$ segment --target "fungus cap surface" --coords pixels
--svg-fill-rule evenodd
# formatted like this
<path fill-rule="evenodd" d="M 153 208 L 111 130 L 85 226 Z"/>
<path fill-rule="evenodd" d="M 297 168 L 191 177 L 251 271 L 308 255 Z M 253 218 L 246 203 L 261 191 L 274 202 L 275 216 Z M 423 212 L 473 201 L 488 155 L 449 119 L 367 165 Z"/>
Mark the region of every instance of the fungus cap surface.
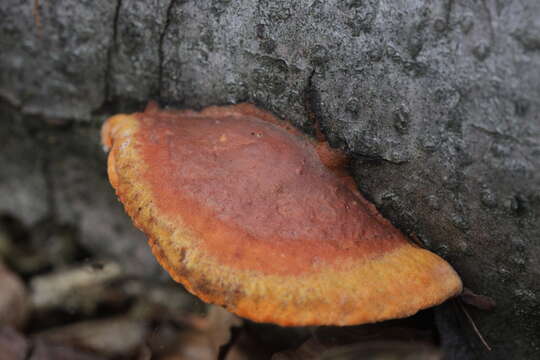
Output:
<path fill-rule="evenodd" d="M 151 105 L 145 112 L 111 117 L 102 128 L 102 142 L 110 150 L 108 165 L 109 179 L 136 226 L 147 234 L 154 255 L 171 276 L 204 301 L 219 304 L 239 315 L 256 321 L 290 325 L 341 325 L 358 324 L 408 316 L 420 310 L 440 303 L 461 291 L 461 281 L 450 265 L 436 255 L 411 243 L 356 191 L 353 180 L 339 166 L 341 157 L 324 144 L 315 142 L 266 112 L 246 104 L 224 107 L 211 107 L 201 111 L 165 111 Z"/>

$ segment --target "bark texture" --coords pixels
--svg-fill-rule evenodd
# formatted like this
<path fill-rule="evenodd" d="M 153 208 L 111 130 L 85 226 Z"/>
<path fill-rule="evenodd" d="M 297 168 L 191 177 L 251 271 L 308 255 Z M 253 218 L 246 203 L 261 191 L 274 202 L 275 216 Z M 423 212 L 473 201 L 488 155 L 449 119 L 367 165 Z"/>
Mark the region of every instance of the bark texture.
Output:
<path fill-rule="evenodd" d="M 468 288 L 497 300 L 497 309 L 491 313 L 470 311 L 494 351 L 486 353 L 467 326 L 448 318 L 456 315 L 447 309 L 438 315 L 448 358 L 532 359 L 540 356 L 540 82 L 540 3 L 535 0 L 363 0 L 332 1 L 128 0 L 35 1 L 3 0 L 0 4 L 0 91 L 1 104 L 0 151 L 0 212 L 16 216 L 30 227 L 46 219 L 77 226 L 81 241 L 93 251 L 123 258 L 132 271 L 157 276 L 161 273 L 150 256 L 142 236 L 133 229 L 115 199 L 105 177 L 105 159 L 98 142 L 99 126 L 108 115 L 120 111 L 141 110 L 149 98 L 178 107 L 198 108 L 209 105 L 250 101 L 270 111 L 311 133 L 317 120 L 333 146 L 344 148 L 354 160 L 352 168 L 361 191 L 405 233 L 415 234 L 426 246 L 449 260 L 461 275 Z M 473 352 L 458 349 L 468 344 Z"/>

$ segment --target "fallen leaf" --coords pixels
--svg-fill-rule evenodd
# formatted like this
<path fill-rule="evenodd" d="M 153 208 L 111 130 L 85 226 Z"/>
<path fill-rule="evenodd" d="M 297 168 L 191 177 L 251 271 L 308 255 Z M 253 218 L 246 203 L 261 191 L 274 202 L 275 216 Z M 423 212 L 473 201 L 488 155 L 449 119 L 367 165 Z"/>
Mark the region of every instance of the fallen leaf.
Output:
<path fill-rule="evenodd" d="M 20 334 L 14 329 L 10 327 L 5 326 L 0 328 L 0 360 L 23 360 L 27 358 L 27 354 L 30 348 L 27 340 Z"/>

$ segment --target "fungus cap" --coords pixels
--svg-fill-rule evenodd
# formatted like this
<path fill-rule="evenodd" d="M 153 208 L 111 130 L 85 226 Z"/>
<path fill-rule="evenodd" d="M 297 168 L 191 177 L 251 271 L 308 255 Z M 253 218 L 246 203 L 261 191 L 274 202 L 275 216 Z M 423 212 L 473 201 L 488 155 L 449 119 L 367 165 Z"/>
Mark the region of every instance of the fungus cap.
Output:
<path fill-rule="evenodd" d="M 206 108 L 202 112 L 162 110 L 151 104 L 144 113 L 112 116 L 102 127 L 102 142 L 110 151 L 108 162 L 109 178 L 118 196 L 137 227 L 146 233 L 154 255 L 171 276 L 204 301 L 222 305 L 232 312 L 255 321 L 276 323 L 282 325 L 351 325 L 409 316 L 421 309 L 437 305 L 462 290 L 461 280 L 450 265 L 438 256 L 413 244 L 356 191 L 353 180 L 340 166 L 342 157 L 323 143 L 312 140 L 270 114 L 246 103 L 232 106 Z"/>

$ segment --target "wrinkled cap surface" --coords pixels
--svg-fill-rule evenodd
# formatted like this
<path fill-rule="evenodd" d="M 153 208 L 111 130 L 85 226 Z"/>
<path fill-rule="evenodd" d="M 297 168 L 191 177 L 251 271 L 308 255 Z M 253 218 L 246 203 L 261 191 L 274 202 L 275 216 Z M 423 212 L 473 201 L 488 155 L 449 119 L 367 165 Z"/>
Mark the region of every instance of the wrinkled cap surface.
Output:
<path fill-rule="evenodd" d="M 436 255 L 411 243 L 368 202 L 357 191 L 352 180 L 339 165 L 342 158 L 323 143 L 317 143 L 268 113 L 246 104 L 225 107 L 211 107 L 201 111 L 165 111 L 151 105 L 144 113 L 113 116 L 102 127 L 102 142 L 109 149 L 108 174 L 118 196 L 137 227 L 147 234 L 154 255 L 171 276 L 204 301 L 219 304 L 239 315 L 256 321 L 290 325 L 351 325 L 409 316 L 424 308 L 438 304 L 461 291 L 461 281 L 450 265 Z"/>

